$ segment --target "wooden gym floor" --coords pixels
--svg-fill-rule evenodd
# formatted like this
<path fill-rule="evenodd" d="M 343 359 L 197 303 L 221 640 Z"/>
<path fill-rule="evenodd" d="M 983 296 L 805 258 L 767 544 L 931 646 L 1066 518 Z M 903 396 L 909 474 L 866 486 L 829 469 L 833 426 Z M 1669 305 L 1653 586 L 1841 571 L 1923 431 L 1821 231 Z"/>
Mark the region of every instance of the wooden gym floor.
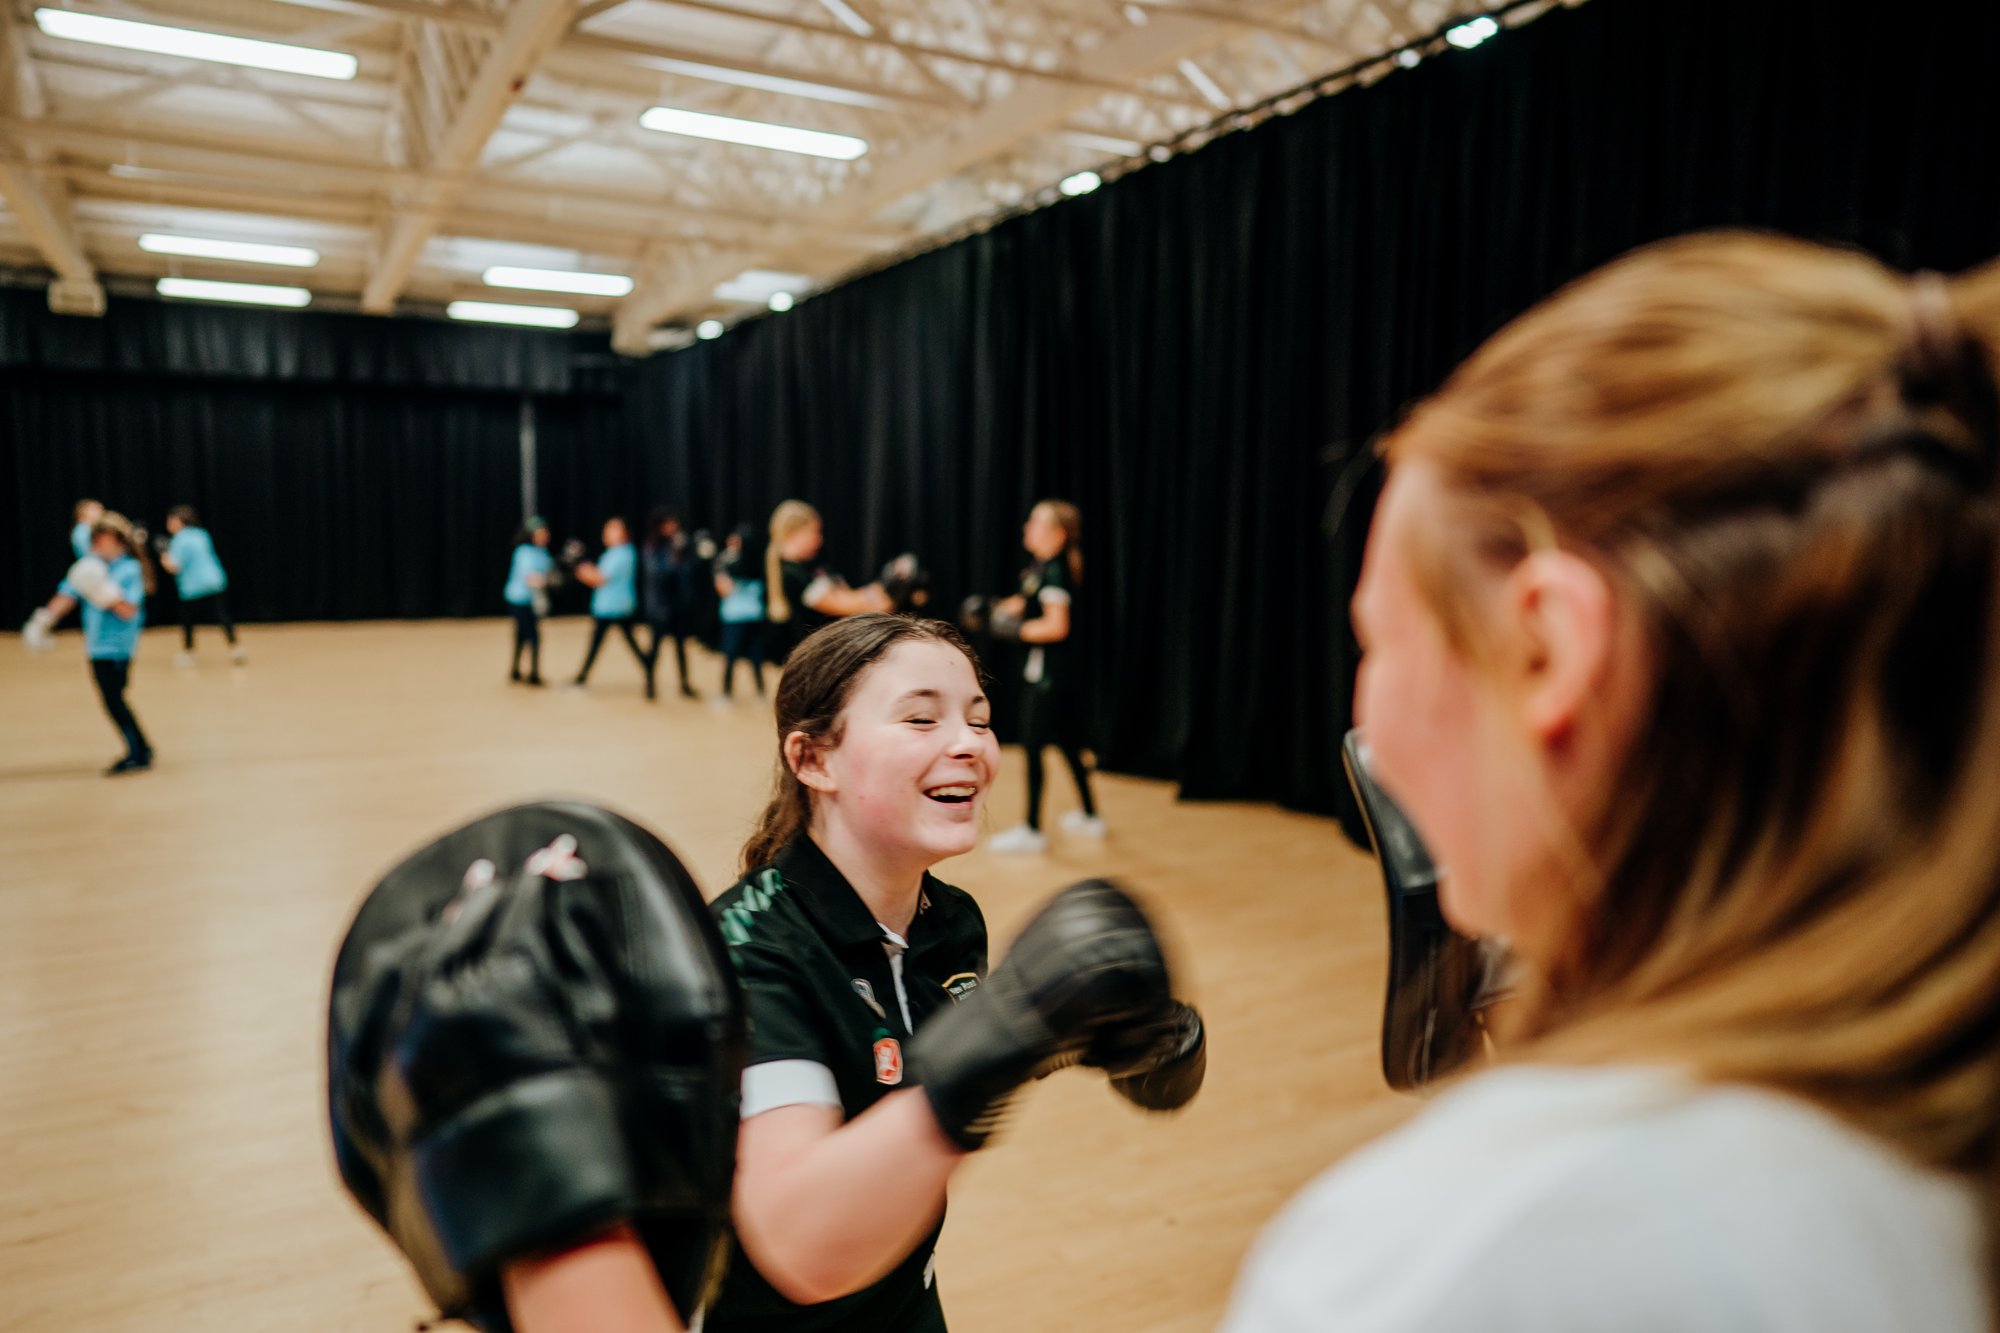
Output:
<path fill-rule="evenodd" d="M 601 799 L 655 828 L 679 851 L 711 894 L 731 882 L 735 850 L 762 801 L 773 750 L 769 716 L 750 695 L 729 712 L 671 696 L 646 704 L 628 651 L 610 640 L 588 692 L 533 691 L 504 681 L 508 627 L 497 621 L 248 628 L 249 666 L 231 668 L 216 630 L 203 630 L 198 667 L 175 668 L 176 631 L 147 632 L 129 697 L 160 754 L 153 772 L 109 781 L 99 773 L 120 749 L 94 693 L 73 629 L 44 657 L 0 638 L 0 1229 L 0 1329 L 129 1333 L 160 1330 L 407 1330 L 430 1311 L 397 1255 L 337 1185 L 324 1119 L 324 1004 L 332 955 L 361 894 L 387 866 L 443 828 L 505 802 L 558 792 Z M 940 868 L 981 899 L 1000 947 L 1046 893 L 1085 874 L 1118 874 L 1149 892 L 1179 938 L 1181 967 L 1212 1031 L 1208 1086 L 1179 1117 L 1148 1118 L 1073 1070 L 1030 1090 L 1002 1143 L 972 1160 L 957 1179 L 937 1272 L 954 1331 L 1213 1328 L 1244 1250 L 1282 1201 L 1327 1163 L 1408 1113 L 1411 1103 L 1384 1090 L 1374 1063 L 1385 927 L 1374 869 L 1329 822 L 1250 805 L 1178 804 L 1163 783 L 1101 778 L 1110 839 L 1096 846 L 1057 839 L 1047 857 L 1006 859 L 978 852 Z M 549 625 L 543 663 L 554 680 L 574 673 L 587 624 L 572 619 Z M 994 830 L 1020 817 L 1020 755 L 1011 749 L 985 819 Z M 1075 801 L 1055 764 L 1049 824 Z M 712 694 L 721 664 L 698 654 L 697 686 Z"/>

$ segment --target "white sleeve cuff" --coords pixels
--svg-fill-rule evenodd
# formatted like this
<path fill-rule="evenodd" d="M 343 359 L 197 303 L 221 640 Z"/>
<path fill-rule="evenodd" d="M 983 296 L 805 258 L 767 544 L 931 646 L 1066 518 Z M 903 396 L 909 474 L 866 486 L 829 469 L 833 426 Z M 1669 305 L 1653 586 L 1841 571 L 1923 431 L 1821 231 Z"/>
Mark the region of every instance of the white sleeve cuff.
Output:
<path fill-rule="evenodd" d="M 741 1089 L 741 1119 L 746 1120 L 765 1111 L 793 1105 L 826 1105 L 840 1108 L 843 1104 L 830 1069 L 814 1061 L 794 1059 L 771 1061 L 750 1066 L 743 1070 Z"/>
<path fill-rule="evenodd" d="M 1065 589 L 1057 587 L 1048 587 L 1040 590 L 1037 595 L 1039 602 L 1044 605 L 1068 605 L 1072 602 L 1071 594 Z"/>

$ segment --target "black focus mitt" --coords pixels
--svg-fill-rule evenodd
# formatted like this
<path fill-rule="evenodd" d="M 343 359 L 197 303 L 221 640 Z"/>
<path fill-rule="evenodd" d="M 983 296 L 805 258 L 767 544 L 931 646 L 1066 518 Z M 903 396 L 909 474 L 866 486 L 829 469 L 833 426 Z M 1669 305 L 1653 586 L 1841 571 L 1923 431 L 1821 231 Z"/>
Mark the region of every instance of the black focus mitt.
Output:
<path fill-rule="evenodd" d="M 505 1262 L 578 1245 L 615 1224 L 628 1223 L 645 1245 L 676 1308 L 688 1319 L 707 1300 L 726 1262 L 745 1020 L 724 947 L 695 885 L 674 855 L 645 829 L 593 805 L 552 801 L 497 812 L 443 837 L 399 865 L 368 895 L 337 957 L 330 1007 L 328 1059 L 331 1126 L 341 1176 L 356 1200 L 395 1240 L 444 1314 L 492 1331 L 510 1328 L 498 1278 Z"/>

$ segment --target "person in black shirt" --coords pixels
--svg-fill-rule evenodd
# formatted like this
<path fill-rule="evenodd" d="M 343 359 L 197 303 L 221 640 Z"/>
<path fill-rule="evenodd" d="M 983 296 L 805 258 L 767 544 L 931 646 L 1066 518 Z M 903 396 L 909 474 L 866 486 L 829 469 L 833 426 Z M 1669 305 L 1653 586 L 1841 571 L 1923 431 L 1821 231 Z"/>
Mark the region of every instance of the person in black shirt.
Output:
<path fill-rule="evenodd" d="M 688 679 L 686 639 L 695 632 L 696 595 L 695 581 L 701 575 L 701 565 L 676 511 L 660 508 L 649 514 L 641 563 L 642 606 L 651 634 L 646 666 L 647 698 L 655 697 L 654 677 L 665 640 L 672 638 L 682 697 L 699 698 Z"/>
<path fill-rule="evenodd" d="M 894 604 L 878 583 L 856 590 L 815 563 L 825 541 L 821 516 L 812 506 L 800 500 L 786 500 L 771 515 L 766 556 L 766 646 L 769 659 L 782 666 L 791 650 L 811 632 L 836 618 L 867 612 L 889 612 Z"/>
<path fill-rule="evenodd" d="M 1018 639 L 1027 648 L 1021 696 L 1020 737 L 1027 761 L 1028 802 L 1025 823 L 995 835 L 988 846 L 999 852 L 1041 852 L 1047 844 L 1041 828 L 1041 806 L 1045 786 L 1044 749 L 1055 746 L 1067 764 L 1080 796 L 1081 808 L 1065 815 L 1061 823 L 1066 832 L 1101 839 L 1106 828 L 1097 811 L 1084 754 L 1090 704 L 1078 652 L 1078 597 L 1082 580 L 1081 521 L 1078 509 L 1067 501 L 1049 499 L 1036 504 L 1023 528 L 1023 543 L 1035 562 L 1023 575 L 1020 592 L 994 608 L 995 619 L 1018 621 Z"/>
<path fill-rule="evenodd" d="M 773 795 L 742 853 L 743 877 L 711 905 L 750 1021 L 731 1212 L 739 1242 L 716 1299 L 693 1318 L 706 1333 L 945 1333 L 932 1260 L 950 1177 L 966 1154 L 988 1144 L 1010 1099 L 1030 1080 L 1075 1063 L 1103 1070 L 1120 1096 L 1147 1111 L 1174 1111 L 1196 1096 L 1205 1075 L 1205 1035 L 1198 1013 L 1175 997 L 1161 944 L 1140 904 L 1116 884 L 1089 880 L 1060 891 L 1018 934 L 1005 960 L 988 973 L 985 922 L 973 899 L 929 874 L 933 864 L 974 847 L 980 802 L 999 761 L 976 657 L 951 626 L 906 616 L 862 613 L 821 629 L 796 652 L 776 695 L 778 762 Z M 613 1328 L 658 1333 L 679 1328 L 637 1238 L 617 1230 L 534 1269 L 534 1290 L 508 1288 L 519 1333 Z"/>
<path fill-rule="evenodd" d="M 986 923 L 973 898 L 929 874 L 934 863 L 974 848 L 980 805 L 1000 759 L 976 658 L 951 626 L 901 615 L 863 614 L 821 629 L 794 654 L 775 699 L 780 755 L 772 799 L 742 854 L 743 878 L 712 904 L 744 992 L 753 1035 L 744 1073 L 734 1217 L 741 1246 L 703 1325 L 707 1333 L 942 1333 L 945 1325 L 931 1258 L 943 1221 L 947 1182 L 967 1151 L 984 1143 L 997 1107 L 958 1116 L 958 1073 L 997 1068 L 981 1037 L 957 1048 L 981 1052 L 965 1064 L 953 1060 L 953 1031 L 985 1030 L 978 1020 L 1032 1008 L 1009 988 L 1041 962 L 1066 994 L 1108 970 L 1099 918 L 1070 914 L 1056 932 L 1025 928 L 1002 967 L 988 977 Z M 1154 1028 L 1115 1019 L 1097 1040 L 1154 1042 Z M 1040 918 L 1056 924 L 1079 902 L 1061 897 Z M 1047 1014 L 1031 1026 L 1057 1030 L 1071 1020 Z M 1189 1046 L 1182 1038 L 1173 1062 L 1187 1075 Z M 1200 1071 L 1170 1101 L 1192 1096 Z M 1201 1061 L 1198 1019 L 1193 1023 L 1194 1058 Z"/>

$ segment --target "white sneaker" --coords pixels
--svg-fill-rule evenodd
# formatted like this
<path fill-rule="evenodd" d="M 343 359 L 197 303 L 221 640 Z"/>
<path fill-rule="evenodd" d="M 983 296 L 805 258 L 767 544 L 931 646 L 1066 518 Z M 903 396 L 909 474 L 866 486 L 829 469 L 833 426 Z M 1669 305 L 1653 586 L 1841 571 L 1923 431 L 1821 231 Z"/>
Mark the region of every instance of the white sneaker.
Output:
<path fill-rule="evenodd" d="M 1106 832 L 1106 826 L 1103 817 L 1085 814 L 1081 809 L 1066 812 L 1059 821 L 1060 826 L 1064 832 L 1092 839 L 1104 839 Z"/>
<path fill-rule="evenodd" d="M 197 661 L 195 654 L 190 651 L 177 652 L 174 658 L 174 666 L 181 668 L 191 668 L 195 666 Z"/>
<path fill-rule="evenodd" d="M 247 651 L 241 646 L 233 647 L 230 654 L 232 663 L 240 666 L 247 664 Z"/>
<path fill-rule="evenodd" d="M 1038 854 L 1046 850 L 1047 840 L 1043 833 L 1023 824 L 1003 831 L 990 838 L 988 844 L 989 850 L 1003 854 Z"/>

